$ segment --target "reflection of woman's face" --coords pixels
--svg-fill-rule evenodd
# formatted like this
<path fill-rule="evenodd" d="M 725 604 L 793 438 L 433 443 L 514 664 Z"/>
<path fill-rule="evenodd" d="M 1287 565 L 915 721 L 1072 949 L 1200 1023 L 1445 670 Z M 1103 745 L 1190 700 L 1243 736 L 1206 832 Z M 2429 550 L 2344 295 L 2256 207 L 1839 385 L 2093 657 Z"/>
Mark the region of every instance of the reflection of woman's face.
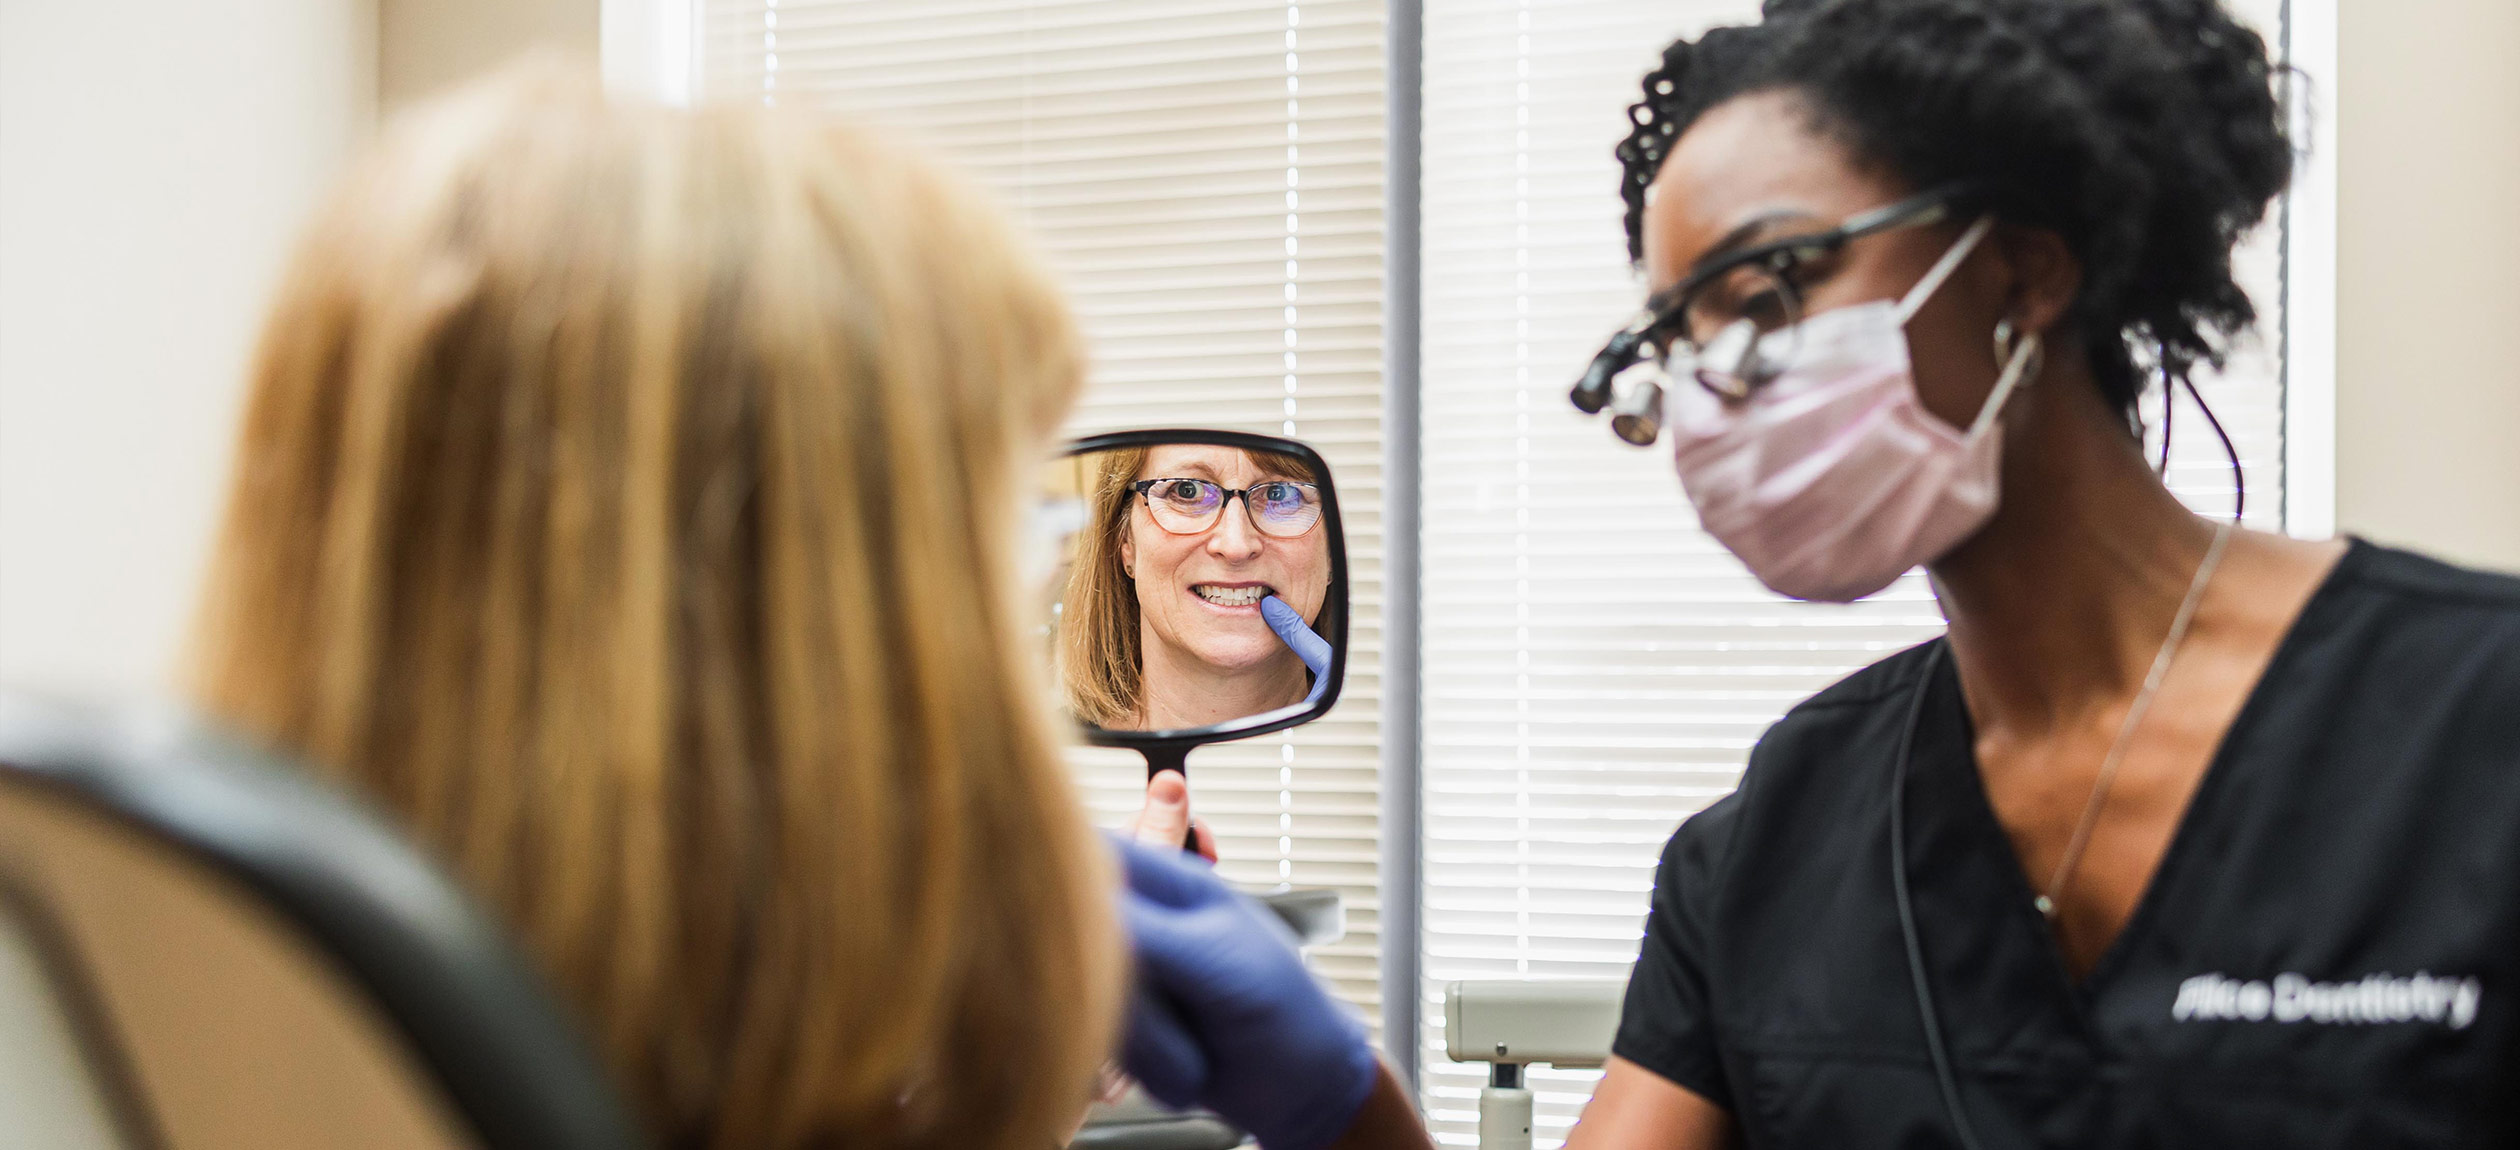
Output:
<path fill-rule="evenodd" d="M 1286 538 L 1264 534 L 1254 526 L 1244 500 L 1228 500 L 1212 525 L 1197 534 L 1176 535 L 1156 524 L 1143 498 L 1132 498 L 1121 558 L 1134 579 L 1145 637 L 1220 671 L 1238 671 L 1294 655 L 1264 622 L 1257 602 L 1262 594 L 1276 594 L 1309 623 L 1317 623 L 1330 579 L 1325 528 L 1318 520 L 1300 536 Z M 1151 449 L 1137 479 L 1180 478 L 1207 479 L 1233 491 L 1271 480 L 1302 481 L 1302 477 L 1265 469 L 1241 449 L 1207 445 L 1167 445 Z"/>

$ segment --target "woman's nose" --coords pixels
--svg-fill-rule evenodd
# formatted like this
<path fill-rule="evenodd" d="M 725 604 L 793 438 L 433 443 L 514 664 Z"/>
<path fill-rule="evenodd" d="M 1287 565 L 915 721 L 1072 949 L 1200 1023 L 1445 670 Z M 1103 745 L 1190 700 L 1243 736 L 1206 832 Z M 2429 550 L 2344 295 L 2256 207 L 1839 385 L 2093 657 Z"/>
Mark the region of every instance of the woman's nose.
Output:
<path fill-rule="evenodd" d="M 1229 560 L 1246 561 L 1259 555 L 1263 545 L 1262 537 L 1251 522 L 1247 505 L 1238 499 L 1228 501 L 1214 530 L 1208 535 L 1207 548 L 1212 555 Z"/>

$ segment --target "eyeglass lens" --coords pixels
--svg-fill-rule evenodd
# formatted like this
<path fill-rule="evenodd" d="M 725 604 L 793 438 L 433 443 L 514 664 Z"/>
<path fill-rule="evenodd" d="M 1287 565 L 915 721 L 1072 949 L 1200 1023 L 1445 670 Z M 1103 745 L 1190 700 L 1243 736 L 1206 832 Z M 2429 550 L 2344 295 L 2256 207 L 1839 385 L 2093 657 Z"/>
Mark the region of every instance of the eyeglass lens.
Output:
<path fill-rule="evenodd" d="M 1721 395 L 1738 398 L 1790 359 L 1793 349 L 1783 343 L 1802 316 L 1800 294 L 1785 275 L 1767 265 L 1746 265 L 1729 270 L 1702 285 L 1683 301 L 1668 358 L 1684 361 L 1666 366 L 1685 371 L 1702 385 Z"/>
<path fill-rule="evenodd" d="M 1238 492 L 1230 492 L 1210 480 L 1190 478 L 1165 478 L 1149 481 L 1144 493 L 1148 507 L 1158 526 L 1174 534 L 1190 534 L 1208 530 L 1216 521 L 1229 496 L 1241 496 L 1254 525 L 1265 535 L 1284 537 L 1299 536 L 1310 529 L 1320 516 L 1320 496 L 1315 485 L 1286 481 L 1264 481 Z"/>
<path fill-rule="evenodd" d="M 1682 312 L 1686 338 L 1693 347 L 1703 347 L 1720 334 L 1747 319 L 1762 336 L 1792 325 L 1799 318 L 1800 296 L 1783 275 L 1762 264 L 1734 268 L 1698 287 L 1685 301 Z"/>

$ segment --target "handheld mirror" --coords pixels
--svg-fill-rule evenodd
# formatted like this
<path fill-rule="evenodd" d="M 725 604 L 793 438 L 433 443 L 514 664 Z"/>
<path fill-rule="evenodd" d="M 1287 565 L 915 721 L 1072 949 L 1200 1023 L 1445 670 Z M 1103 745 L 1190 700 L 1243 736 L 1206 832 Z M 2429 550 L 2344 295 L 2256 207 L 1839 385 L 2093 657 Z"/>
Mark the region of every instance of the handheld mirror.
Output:
<path fill-rule="evenodd" d="M 1337 701 L 1347 656 L 1348 572 L 1338 499 L 1327 464 L 1310 448 L 1292 439 L 1212 430 L 1145 430 L 1098 435 L 1077 441 L 1042 475 L 1040 532 L 1055 540 L 1045 635 L 1061 701 L 1094 744 L 1139 749 L 1150 772 L 1182 768 L 1191 748 L 1282 730 L 1320 717 Z"/>

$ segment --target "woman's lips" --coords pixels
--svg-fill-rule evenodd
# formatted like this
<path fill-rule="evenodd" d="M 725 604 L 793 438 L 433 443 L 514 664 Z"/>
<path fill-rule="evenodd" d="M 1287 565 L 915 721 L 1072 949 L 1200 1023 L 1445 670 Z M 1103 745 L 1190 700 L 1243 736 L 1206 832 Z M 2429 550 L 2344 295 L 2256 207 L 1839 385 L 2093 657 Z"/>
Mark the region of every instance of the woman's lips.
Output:
<path fill-rule="evenodd" d="M 1256 613 L 1261 598 L 1275 592 L 1269 586 L 1259 583 L 1203 583 L 1190 584 L 1189 591 L 1192 597 L 1211 607 L 1236 613 Z"/>

